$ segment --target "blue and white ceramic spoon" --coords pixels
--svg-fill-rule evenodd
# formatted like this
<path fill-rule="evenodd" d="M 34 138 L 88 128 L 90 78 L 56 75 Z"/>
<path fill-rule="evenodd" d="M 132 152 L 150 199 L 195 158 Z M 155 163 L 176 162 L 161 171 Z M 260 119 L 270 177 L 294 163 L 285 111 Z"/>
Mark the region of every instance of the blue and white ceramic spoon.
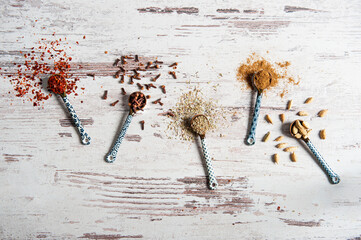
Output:
<path fill-rule="evenodd" d="M 137 111 L 141 110 L 145 107 L 146 103 L 146 98 L 144 94 L 140 92 L 133 92 L 129 97 L 129 102 L 128 104 L 130 108 L 129 114 L 128 115 L 118 136 L 118 137 L 110 151 L 105 157 L 105 161 L 109 163 L 113 163 L 116 159 L 117 153 L 121 144 L 123 140 L 134 115 Z"/>
<path fill-rule="evenodd" d="M 204 157 L 206 164 L 207 171 L 208 177 L 208 186 L 211 190 L 215 190 L 218 186 L 218 183 L 215 176 L 210 155 L 208 150 L 207 143 L 205 137 L 206 132 L 209 126 L 209 122 L 206 116 L 204 115 L 198 114 L 200 115 L 195 115 L 191 120 L 190 124 L 193 131 L 199 135 L 201 139 L 201 144 Z M 206 126 L 201 126 L 202 128 L 197 127 L 197 118 L 203 118 Z"/>
<path fill-rule="evenodd" d="M 51 86 L 50 82 L 51 83 L 53 83 L 60 82 L 66 86 L 66 81 L 64 77 L 58 74 L 55 74 L 50 77 L 48 81 L 49 81 L 49 87 L 54 93 L 59 94 L 64 102 L 67 109 L 80 135 L 82 144 L 87 145 L 91 144 L 91 137 L 86 133 L 82 124 L 68 98 L 67 99 L 66 91 L 66 87 L 63 93 L 57 92 L 57 86 Z"/>
<path fill-rule="evenodd" d="M 293 137 L 304 140 L 306 144 L 309 148 L 320 164 L 321 168 L 325 171 L 330 180 L 333 184 L 338 184 L 340 181 L 340 177 L 334 172 L 321 155 L 310 140 L 308 136 L 308 134 L 302 136 L 300 133 L 297 133 L 297 130 L 293 128 L 295 128 L 297 124 L 302 124 L 300 125 L 307 126 L 303 122 L 302 120 L 295 120 L 290 126 L 290 132 Z"/>
<path fill-rule="evenodd" d="M 252 121 L 250 131 L 249 133 L 246 141 L 248 145 L 254 145 L 255 143 L 255 136 L 258 119 L 260 111 L 261 103 L 263 92 L 264 88 L 265 89 L 271 84 L 272 76 L 267 72 L 269 76 L 269 83 L 266 87 L 264 86 L 259 86 L 259 84 L 254 80 L 258 77 L 257 76 L 265 72 L 266 71 L 262 70 L 260 71 L 255 73 L 252 77 L 252 84 L 257 91 L 257 95 L 255 107 Z"/>

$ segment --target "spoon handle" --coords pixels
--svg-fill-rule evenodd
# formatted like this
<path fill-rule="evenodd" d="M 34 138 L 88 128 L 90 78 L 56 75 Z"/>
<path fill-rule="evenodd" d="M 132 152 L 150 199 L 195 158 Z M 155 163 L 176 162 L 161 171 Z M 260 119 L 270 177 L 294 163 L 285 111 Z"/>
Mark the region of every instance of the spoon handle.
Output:
<path fill-rule="evenodd" d="M 126 119 L 121 130 L 117 139 L 112 148 L 105 158 L 106 162 L 111 163 L 115 161 L 116 159 L 117 153 L 121 143 L 125 136 L 127 130 L 132 120 L 133 116 L 132 114 L 129 114 Z"/>
<path fill-rule="evenodd" d="M 254 145 L 255 143 L 255 136 L 257 124 L 258 119 L 260 110 L 262 97 L 262 93 L 257 92 L 257 96 L 256 101 L 253 118 L 250 131 L 247 140 L 247 144 L 250 145 Z"/>
<path fill-rule="evenodd" d="M 310 139 L 306 140 L 306 143 L 309 148 L 315 156 L 319 162 L 324 171 L 325 171 L 333 184 L 337 184 L 340 182 L 340 178 L 339 177 L 330 167 L 326 162 L 321 155 L 317 150 L 311 141 L 309 140 Z"/>
<path fill-rule="evenodd" d="M 201 140 L 202 149 L 203 153 L 206 163 L 207 170 L 208 176 L 208 185 L 211 190 L 215 190 L 217 188 L 218 184 L 218 183 L 215 176 L 214 171 L 212 164 L 210 154 L 209 156 L 208 149 L 206 139 L 202 137 Z"/>
<path fill-rule="evenodd" d="M 77 128 L 79 133 L 80 133 L 81 139 L 82 144 L 87 145 L 89 145 L 91 141 L 91 137 L 86 133 L 82 124 L 75 111 L 73 107 L 70 103 L 67 97 L 67 96 L 62 97 L 62 98 L 72 118 L 74 123 Z"/>

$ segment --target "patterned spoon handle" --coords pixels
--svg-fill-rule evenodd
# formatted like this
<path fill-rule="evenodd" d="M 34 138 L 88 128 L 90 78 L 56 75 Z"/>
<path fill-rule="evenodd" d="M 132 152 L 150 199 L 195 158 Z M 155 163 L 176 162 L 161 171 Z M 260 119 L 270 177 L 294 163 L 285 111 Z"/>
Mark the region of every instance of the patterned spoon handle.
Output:
<path fill-rule="evenodd" d="M 91 141 L 91 137 L 85 132 L 84 128 L 75 111 L 73 107 L 70 103 L 67 97 L 67 96 L 62 97 L 62 98 L 72 118 L 74 123 L 77 128 L 79 133 L 80 133 L 81 139 L 82 144 L 87 145 L 89 145 Z"/>
<path fill-rule="evenodd" d="M 111 163 L 115 161 L 116 159 L 117 153 L 121 143 L 125 136 L 127 130 L 132 120 L 133 116 L 132 114 L 129 114 L 126 119 L 125 123 L 124 123 L 122 128 L 116 141 L 111 150 L 105 158 L 106 162 Z"/>
<path fill-rule="evenodd" d="M 214 170 L 212 165 L 211 158 L 208 152 L 208 149 L 206 139 L 202 137 L 201 139 L 201 143 L 204 157 L 206 162 L 207 171 L 208 175 L 208 185 L 211 190 L 215 190 L 217 188 L 218 184 L 218 183 L 215 177 Z"/>
<path fill-rule="evenodd" d="M 325 171 L 333 184 L 337 184 L 340 182 L 340 178 L 339 177 L 329 166 L 318 151 L 317 150 L 311 141 L 309 139 L 305 141 L 307 142 L 306 143 L 309 148 L 315 156 L 319 162 L 324 171 Z"/>
<path fill-rule="evenodd" d="M 257 96 L 256 101 L 253 118 L 250 131 L 247 140 L 247 144 L 250 145 L 254 145 L 255 143 L 255 136 L 257 124 L 258 119 L 260 110 L 262 97 L 262 93 L 257 92 Z"/>

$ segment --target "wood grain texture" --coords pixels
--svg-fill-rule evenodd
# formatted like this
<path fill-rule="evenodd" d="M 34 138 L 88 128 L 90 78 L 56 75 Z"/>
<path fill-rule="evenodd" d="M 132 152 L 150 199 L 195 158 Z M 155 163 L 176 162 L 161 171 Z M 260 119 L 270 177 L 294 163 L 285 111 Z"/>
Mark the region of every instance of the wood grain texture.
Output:
<path fill-rule="evenodd" d="M 68 96 L 92 140 L 91 146 L 83 146 L 59 98 L 53 97 L 38 108 L 13 96 L 9 80 L 1 76 L 0 125 L 0 239 L 256 239 L 361 239 L 361 161 L 361 127 L 361 94 L 357 71 L 361 62 L 360 38 L 361 34 L 361 2 L 352 0 L 344 2 L 334 0 L 321 2 L 245 1 L 197 1 L 183 0 L 175 2 L 159 0 L 145 1 L 97 1 L 13 0 L 1 2 L 0 74 L 15 73 L 14 63 L 23 62 L 20 51 L 27 52 L 42 37 L 51 38 L 54 31 L 57 37 L 67 37 L 72 50 L 68 53 L 73 57 L 72 73 L 80 78 L 79 86 L 86 89 L 77 96 Z M 228 126 L 211 133 L 207 137 L 219 186 L 218 191 L 207 190 L 204 164 L 197 144 L 169 138 L 167 113 L 182 93 L 196 87 L 216 100 L 229 121 Z M 115 59 L 125 54 L 137 54 L 144 60 L 157 58 L 165 63 L 159 71 L 162 75 L 156 83 L 167 85 L 167 95 L 162 94 L 159 88 L 147 91 L 154 100 L 161 97 L 164 105 L 149 104 L 144 111 L 136 115 L 120 148 L 118 158 L 114 164 L 107 164 L 104 160 L 128 112 L 127 97 L 120 94 L 120 88 L 125 87 L 128 94 L 138 89 L 135 85 L 121 84 L 114 77 L 117 68 L 113 66 Z M 283 98 L 278 97 L 284 86 L 279 86 L 264 97 L 256 135 L 257 143 L 252 147 L 244 145 L 255 95 L 243 89 L 236 80 L 237 68 L 252 51 L 272 61 L 290 61 L 289 74 L 301 80 L 300 86 L 288 86 L 289 93 Z M 339 185 L 331 185 L 305 145 L 287 135 L 288 124 L 295 119 L 297 111 L 308 111 L 310 115 L 302 118 L 310 123 L 312 128 L 311 139 L 326 160 L 342 178 Z M 289 154 L 275 148 L 276 141 L 261 142 L 263 135 L 269 131 L 273 140 L 276 136 L 285 135 L 285 141 L 291 146 L 299 146 L 297 163 L 291 162 Z M 172 62 L 178 62 L 177 79 L 173 79 L 167 72 Z M 320 140 L 317 134 L 320 129 L 327 129 L 327 140 Z M 280 153 L 280 165 L 272 164 L 273 153 Z M 319 118 L 316 114 L 322 109 L 330 110 L 325 118 Z M 263 119 L 267 113 L 275 120 L 272 126 Z M 294 99 L 291 111 L 285 111 L 288 99 Z M 282 125 L 278 118 L 281 113 L 285 114 L 286 124 Z M 311 104 L 303 104 L 307 97 L 315 98 Z M 108 90 L 108 100 L 102 100 L 104 90 Z M 146 72 L 145 79 L 154 76 L 155 72 Z M 140 120 L 145 120 L 145 130 L 140 129 Z M 115 107 L 109 105 L 116 100 L 121 100 Z"/>

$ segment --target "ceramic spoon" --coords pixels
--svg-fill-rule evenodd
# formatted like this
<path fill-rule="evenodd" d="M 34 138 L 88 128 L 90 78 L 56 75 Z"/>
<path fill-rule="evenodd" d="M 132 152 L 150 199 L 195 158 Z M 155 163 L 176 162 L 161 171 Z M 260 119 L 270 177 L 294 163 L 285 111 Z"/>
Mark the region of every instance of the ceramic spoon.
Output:
<path fill-rule="evenodd" d="M 137 111 L 141 110 L 145 107 L 146 103 L 146 98 L 144 94 L 140 92 L 133 92 L 129 97 L 129 101 L 128 106 L 129 104 L 130 109 L 129 113 L 121 130 L 117 139 L 112 148 L 105 158 L 106 162 L 111 163 L 115 161 L 116 159 L 117 153 L 119 149 L 121 143 L 125 136 L 127 130 L 132 120 L 133 116 Z"/>
<path fill-rule="evenodd" d="M 307 133 L 306 137 L 300 136 L 302 134 L 296 133 L 298 132 L 292 129 L 297 126 L 295 125 L 298 124 L 300 124 L 304 126 L 304 121 L 300 120 L 296 120 L 290 126 L 290 132 L 293 137 L 304 140 L 306 144 L 314 155 L 320 164 L 320 165 L 322 168 L 327 174 L 330 180 L 333 184 L 337 184 L 340 182 L 340 178 L 339 177 L 329 166 L 318 151 L 310 140 Z"/>
<path fill-rule="evenodd" d="M 84 128 L 75 111 L 73 107 L 70 103 L 67 97 L 66 92 L 66 84 L 67 86 L 66 79 L 62 76 L 57 74 L 51 76 L 48 81 L 50 90 L 57 94 L 59 94 L 64 102 L 67 109 L 70 114 L 75 125 L 81 137 L 81 143 L 85 145 L 89 145 L 91 141 L 91 137 L 85 132 Z M 65 87 L 64 92 L 59 92 L 59 88 L 60 89 L 58 84 L 65 85 Z"/>
<path fill-rule="evenodd" d="M 214 172 L 210 155 L 209 156 L 208 149 L 206 139 L 205 140 L 206 129 L 203 131 L 199 131 L 195 126 L 197 117 L 198 118 L 205 118 L 206 121 L 209 126 L 209 122 L 206 116 L 201 114 L 199 115 L 195 115 L 191 120 L 191 126 L 192 130 L 200 136 L 201 140 L 202 149 L 203 153 L 206 163 L 208 178 L 208 186 L 211 190 L 215 190 L 216 189 L 218 185 Z"/>
<path fill-rule="evenodd" d="M 263 90 L 269 86 L 271 82 L 271 75 L 267 72 L 269 75 L 270 76 L 268 85 L 266 87 L 260 88 L 263 86 L 257 86 L 257 82 L 255 81 L 255 77 L 262 72 L 264 71 L 262 70 L 252 75 L 252 83 L 254 87 L 257 91 L 257 96 L 256 101 L 253 118 L 249 134 L 246 141 L 248 145 L 254 145 L 255 143 L 255 135 L 257 124 L 258 119 L 261 105 Z"/>

